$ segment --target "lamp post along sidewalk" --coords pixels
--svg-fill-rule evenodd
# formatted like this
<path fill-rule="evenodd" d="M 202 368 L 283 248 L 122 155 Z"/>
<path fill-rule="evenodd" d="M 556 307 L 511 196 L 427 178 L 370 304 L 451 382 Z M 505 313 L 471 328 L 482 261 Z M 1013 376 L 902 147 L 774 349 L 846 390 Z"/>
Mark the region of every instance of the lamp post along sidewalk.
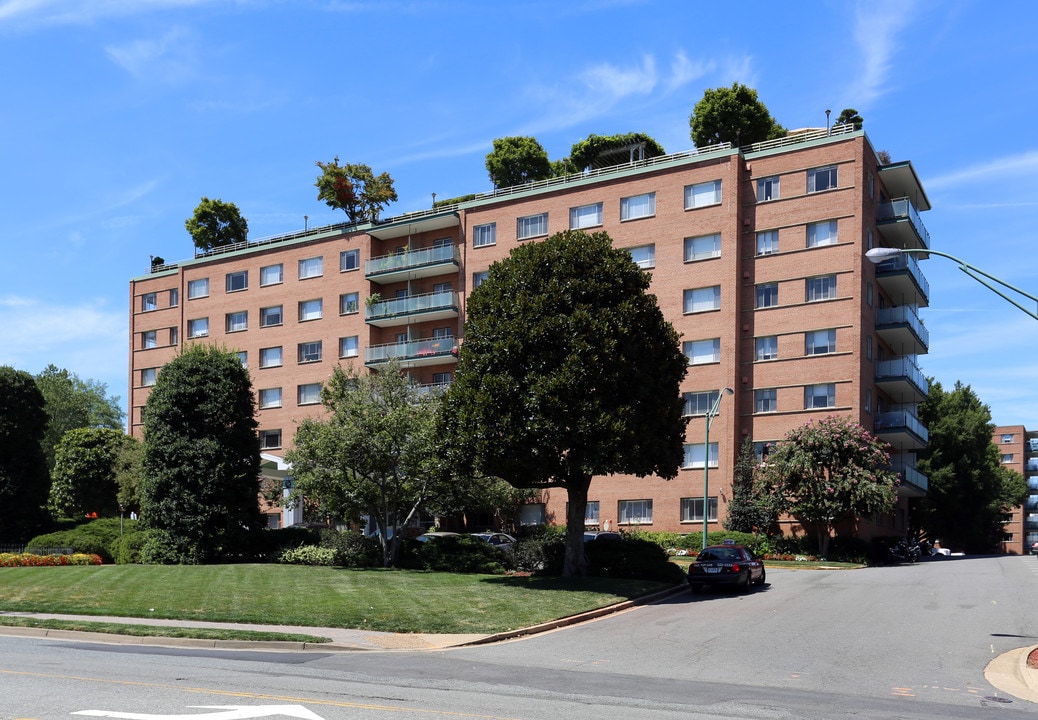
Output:
<path fill-rule="evenodd" d="M 703 502 L 703 516 L 702 549 L 706 549 L 708 542 L 707 537 L 708 533 L 709 503 L 709 461 L 710 449 L 709 438 L 710 428 L 713 420 L 718 414 L 721 400 L 726 394 L 730 395 L 734 394 L 734 390 L 726 386 L 719 391 L 717 397 L 706 414 L 706 420 L 704 450 L 704 479 Z"/>

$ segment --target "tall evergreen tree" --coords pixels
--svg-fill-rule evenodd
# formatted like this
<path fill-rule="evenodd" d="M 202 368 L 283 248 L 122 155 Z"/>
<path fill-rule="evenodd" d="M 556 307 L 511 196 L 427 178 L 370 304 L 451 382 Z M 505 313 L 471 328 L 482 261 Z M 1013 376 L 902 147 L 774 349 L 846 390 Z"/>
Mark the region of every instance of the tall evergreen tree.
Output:
<path fill-rule="evenodd" d="M 50 487 L 50 479 L 42 444 L 44 439 L 47 422 L 44 399 L 31 374 L 6 366 L 0 366 L 0 543 L 22 543 L 40 530 L 47 519 L 45 507 Z"/>
<path fill-rule="evenodd" d="M 755 486 L 755 473 L 757 465 L 753 441 L 748 438 L 742 443 L 734 470 L 732 496 L 723 525 L 728 531 L 768 533 L 777 518 L 774 499 L 770 496 L 758 491 Z"/>

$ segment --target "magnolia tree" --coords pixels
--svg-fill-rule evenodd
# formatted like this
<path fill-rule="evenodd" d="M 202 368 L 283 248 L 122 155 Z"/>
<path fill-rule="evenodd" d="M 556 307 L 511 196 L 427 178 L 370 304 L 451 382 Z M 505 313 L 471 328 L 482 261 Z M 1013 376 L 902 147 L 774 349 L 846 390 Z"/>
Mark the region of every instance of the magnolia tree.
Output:
<path fill-rule="evenodd" d="M 777 509 L 816 529 L 820 555 L 826 557 L 833 528 L 838 521 L 893 510 L 900 478 L 889 469 L 889 456 L 886 443 L 875 438 L 858 423 L 846 418 L 831 416 L 819 421 L 813 421 L 792 430 L 773 449 L 758 469 L 757 482 L 759 491 L 772 495 L 777 500 Z"/>

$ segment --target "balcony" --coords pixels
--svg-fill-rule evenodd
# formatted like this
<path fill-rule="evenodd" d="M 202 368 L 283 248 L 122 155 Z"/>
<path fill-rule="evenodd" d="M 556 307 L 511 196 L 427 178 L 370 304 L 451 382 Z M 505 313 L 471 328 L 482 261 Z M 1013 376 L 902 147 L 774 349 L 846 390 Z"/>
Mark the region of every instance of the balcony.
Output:
<path fill-rule="evenodd" d="M 928 380 L 909 355 L 892 360 L 884 361 L 876 363 L 876 384 L 887 394 L 903 403 L 916 403 L 925 400 L 928 395 Z"/>
<path fill-rule="evenodd" d="M 928 491 L 928 477 L 919 471 L 909 463 L 902 461 L 897 461 L 891 464 L 891 470 L 898 473 L 901 481 L 899 491 L 899 495 L 903 497 L 925 497 Z"/>
<path fill-rule="evenodd" d="M 443 337 L 441 338 L 431 338 L 371 346 L 365 349 L 365 367 L 375 367 L 390 360 L 397 360 L 401 367 L 407 368 L 456 362 L 458 345 L 456 337 Z"/>
<path fill-rule="evenodd" d="M 877 281 L 895 301 L 902 305 L 914 305 L 920 307 L 927 307 L 929 300 L 929 283 L 921 271 L 915 254 L 901 254 L 882 262 L 876 266 L 876 277 Z"/>
<path fill-rule="evenodd" d="M 921 220 L 915 207 L 908 198 L 901 198 L 887 203 L 880 203 L 877 207 L 876 219 L 878 228 L 890 246 L 902 249 L 929 249 L 931 245 L 929 234 Z"/>
<path fill-rule="evenodd" d="M 456 274 L 460 268 L 459 249 L 455 244 L 405 251 L 369 259 L 365 264 L 365 277 L 374 283 L 387 284 L 412 279 L 452 274 Z"/>
<path fill-rule="evenodd" d="M 365 322 L 378 327 L 387 327 L 403 325 L 416 321 L 420 322 L 453 318 L 457 318 L 459 313 L 459 304 L 457 292 L 443 291 L 373 302 L 369 303 L 365 312 Z"/>
<path fill-rule="evenodd" d="M 1027 451 L 1033 453 L 1038 453 L 1038 438 L 1029 438 L 1027 441 Z"/>
<path fill-rule="evenodd" d="M 912 306 L 902 305 L 897 307 L 878 309 L 876 315 L 876 331 L 891 348 L 903 355 L 927 354 L 929 344 L 929 332 L 918 316 Z"/>
<path fill-rule="evenodd" d="M 1038 491 L 1038 476 L 1028 476 L 1027 481 L 1028 489 L 1034 491 Z"/>
<path fill-rule="evenodd" d="M 435 396 L 441 395 L 450 387 L 450 382 L 442 382 L 440 383 L 417 384 L 412 386 L 412 392 L 417 397 L 421 397 L 430 395 Z"/>
<path fill-rule="evenodd" d="M 1031 472 L 1038 471 L 1038 458 L 1028 458 L 1025 467 L 1026 471 Z"/>
<path fill-rule="evenodd" d="M 928 430 L 918 419 L 911 410 L 899 409 L 879 414 L 875 418 L 874 427 L 875 435 L 887 442 L 897 451 L 920 450 L 926 446 L 928 439 Z"/>

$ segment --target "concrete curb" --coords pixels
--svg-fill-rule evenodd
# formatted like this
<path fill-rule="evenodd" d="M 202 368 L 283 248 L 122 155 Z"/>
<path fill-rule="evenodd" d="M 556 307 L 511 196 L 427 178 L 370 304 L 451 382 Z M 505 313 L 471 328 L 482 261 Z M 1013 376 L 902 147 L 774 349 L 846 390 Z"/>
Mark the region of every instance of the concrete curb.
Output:
<path fill-rule="evenodd" d="M 987 665 L 984 671 L 985 678 L 990 684 L 1009 695 L 1038 704 L 1038 670 L 1027 667 L 1027 659 L 1031 651 L 1035 650 L 1038 646 L 1030 646 L 1009 651 L 995 658 Z"/>

